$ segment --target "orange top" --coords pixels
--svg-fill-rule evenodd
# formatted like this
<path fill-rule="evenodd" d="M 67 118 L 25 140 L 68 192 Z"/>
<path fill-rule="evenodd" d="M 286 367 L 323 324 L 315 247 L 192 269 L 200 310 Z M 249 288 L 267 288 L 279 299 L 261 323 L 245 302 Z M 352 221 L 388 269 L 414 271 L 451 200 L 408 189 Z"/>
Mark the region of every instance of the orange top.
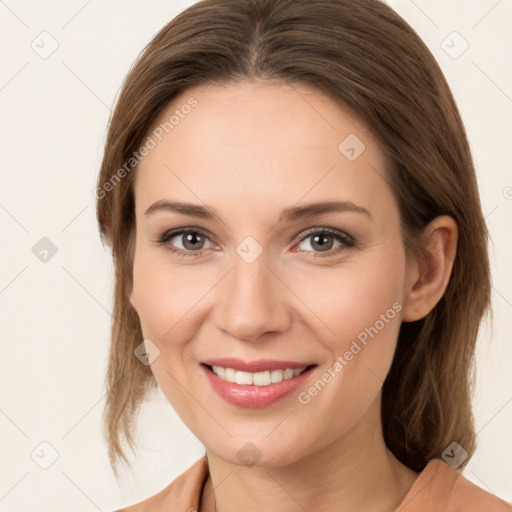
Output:
<path fill-rule="evenodd" d="M 512 512 L 512 505 L 496 497 L 472 483 L 441 459 L 435 459 L 430 461 L 418 477 L 402 502 L 395 512 Z M 203 456 L 159 493 L 146 500 L 125 508 L 116 512 L 198 512 L 202 491 L 209 474 L 206 456 Z"/>

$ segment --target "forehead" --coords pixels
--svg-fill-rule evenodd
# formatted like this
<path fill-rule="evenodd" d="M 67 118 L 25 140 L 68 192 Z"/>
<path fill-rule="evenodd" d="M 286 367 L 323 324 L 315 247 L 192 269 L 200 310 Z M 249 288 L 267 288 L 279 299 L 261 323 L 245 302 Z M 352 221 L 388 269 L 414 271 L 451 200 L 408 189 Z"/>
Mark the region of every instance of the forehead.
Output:
<path fill-rule="evenodd" d="M 363 122 L 349 110 L 311 87 L 277 83 L 243 82 L 224 85 L 199 86 L 184 91 L 163 110 L 148 133 L 155 145 L 138 165 L 136 187 L 137 208 L 148 207 L 150 202 L 169 197 L 205 202 L 218 205 L 220 210 L 243 195 L 243 205 L 247 208 L 267 209 L 274 206 L 329 199 L 336 200 L 345 199 L 376 207 L 390 200 L 382 190 L 385 186 L 383 156 L 378 145 Z"/>

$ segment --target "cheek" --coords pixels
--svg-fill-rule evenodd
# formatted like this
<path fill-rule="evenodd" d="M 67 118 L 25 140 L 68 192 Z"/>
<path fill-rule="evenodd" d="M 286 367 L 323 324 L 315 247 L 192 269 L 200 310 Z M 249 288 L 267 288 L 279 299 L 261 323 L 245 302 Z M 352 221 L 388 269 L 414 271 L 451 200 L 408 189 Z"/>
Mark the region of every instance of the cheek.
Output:
<path fill-rule="evenodd" d="M 178 269 L 169 265 L 166 261 L 158 261 L 144 254 L 140 254 L 135 257 L 133 272 L 133 280 L 132 303 L 138 314 L 144 336 L 161 344 L 171 345 L 185 339 L 195 318 L 194 314 L 201 300 L 207 293 L 214 283 L 213 279 L 204 279 L 205 275 L 198 276 L 197 270 L 192 266 Z"/>
<path fill-rule="evenodd" d="M 193 272 L 188 272 L 169 267 L 166 262 L 155 263 L 155 258 L 139 252 L 134 260 L 132 303 L 138 314 L 144 339 L 149 339 L 159 347 L 160 354 L 151 365 L 151 370 L 160 388 L 171 405 L 188 425 L 194 425 L 199 422 L 196 415 L 201 419 L 200 412 L 190 406 L 190 396 L 180 383 L 186 382 L 184 359 L 187 349 L 187 342 L 193 334 L 191 327 L 191 319 L 194 320 L 194 307 L 207 290 L 203 290 L 205 284 L 193 276 Z"/>
<path fill-rule="evenodd" d="M 380 265 L 368 267 L 367 271 L 355 270 L 335 273 L 323 282 L 325 286 L 322 293 L 319 285 L 309 289 L 311 293 L 306 300 L 315 305 L 314 311 L 330 329 L 320 327 L 317 332 L 320 343 L 330 352 L 330 359 L 319 376 L 320 383 L 316 382 L 299 396 L 299 402 L 307 408 L 311 402 L 316 409 L 316 418 L 325 415 L 325 421 L 334 427 L 330 435 L 350 429 L 361 417 L 378 395 L 392 362 L 401 322 L 402 276 L 399 255 L 396 259 L 380 260 Z"/>
<path fill-rule="evenodd" d="M 318 325 L 317 333 L 321 336 L 322 344 L 332 352 L 337 354 L 342 353 L 349 349 L 353 340 L 358 339 L 364 344 L 365 340 L 375 338 L 377 328 L 379 339 L 388 340 L 391 345 L 395 342 L 401 319 L 403 284 L 404 275 L 401 254 L 374 257 L 351 267 L 327 269 L 321 274 L 313 269 L 310 276 L 305 276 L 294 290 L 315 315 L 318 320 L 313 319 L 314 325 Z"/>

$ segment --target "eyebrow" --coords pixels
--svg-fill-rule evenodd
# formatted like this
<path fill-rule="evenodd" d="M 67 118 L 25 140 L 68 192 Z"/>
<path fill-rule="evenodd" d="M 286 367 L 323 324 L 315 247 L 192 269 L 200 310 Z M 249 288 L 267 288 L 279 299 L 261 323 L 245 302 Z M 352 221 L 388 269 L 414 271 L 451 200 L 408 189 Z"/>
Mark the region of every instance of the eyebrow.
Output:
<path fill-rule="evenodd" d="M 300 206 L 296 206 L 285 208 L 282 212 L 277 223 L 291 222 L 299 220 L 310 219 L 328 213 L 353 212 L 364 214 L 372 220 L 372 215 L 367 209 L 357 205 L 350 201 L 321 201 Z M 167 211 L 204 219 L 211 220 L 216 218 L 224 222 L 219 214 L 214 208 L 207 206 L 203 206 L 191 203 L 180 202 L 163 199 L 158 201 L 153 204 L 146 210 L 145 215 L 148 216 L 160 211 Z"/>

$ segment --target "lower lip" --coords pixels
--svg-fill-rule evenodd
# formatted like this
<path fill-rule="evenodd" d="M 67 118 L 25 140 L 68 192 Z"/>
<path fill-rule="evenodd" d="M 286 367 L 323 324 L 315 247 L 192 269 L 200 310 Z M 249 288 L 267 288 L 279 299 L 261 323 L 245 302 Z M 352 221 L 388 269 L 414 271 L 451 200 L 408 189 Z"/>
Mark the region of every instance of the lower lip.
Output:
<path fill-rule="evenodd" d="M 299 375 L 290 379 L 264 386 L 248 385 L 240 385 L 236 383 L 228 382 L 218 376 L 208 369 L 205 365 L 201 366 L 214 390 L 224 399 L 230 403 L 241 407 L 250 408 L 261 408 L 269 406 L 275 403 L 298 388 L 308 377 L 314 368 L 310 368 Z"/>

